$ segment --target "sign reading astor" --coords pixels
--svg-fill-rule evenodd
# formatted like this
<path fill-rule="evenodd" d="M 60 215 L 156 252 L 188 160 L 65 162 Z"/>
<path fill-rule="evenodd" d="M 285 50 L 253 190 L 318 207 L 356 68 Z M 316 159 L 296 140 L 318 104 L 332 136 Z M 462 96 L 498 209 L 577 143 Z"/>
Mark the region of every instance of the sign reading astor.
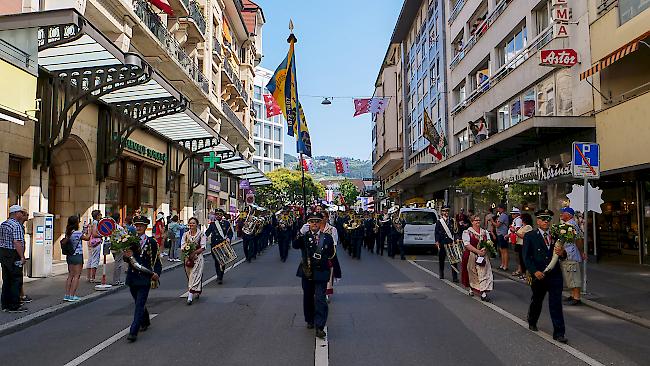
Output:
<path fill-rule="evenodd" d="M 540 50 L 540 65 L 559 67 L 571 67 L 578 63 L 578 57 L 577 52 L 573 49 L 558 49 L 556 50 Z"/>

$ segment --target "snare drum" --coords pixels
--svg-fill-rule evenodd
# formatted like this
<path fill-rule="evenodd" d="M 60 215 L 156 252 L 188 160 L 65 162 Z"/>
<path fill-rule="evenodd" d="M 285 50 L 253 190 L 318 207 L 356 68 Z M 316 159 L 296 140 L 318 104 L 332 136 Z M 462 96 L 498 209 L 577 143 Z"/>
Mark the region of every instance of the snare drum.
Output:
<path fill-rule="evenodd" d="M 448 259 L 451 264 L 456 264 L 461 262 L 464 249 L 464 244 L 462 240 L 457 240 L 452 243 L 445 244 L 445 251 L 446 249 Z"/>

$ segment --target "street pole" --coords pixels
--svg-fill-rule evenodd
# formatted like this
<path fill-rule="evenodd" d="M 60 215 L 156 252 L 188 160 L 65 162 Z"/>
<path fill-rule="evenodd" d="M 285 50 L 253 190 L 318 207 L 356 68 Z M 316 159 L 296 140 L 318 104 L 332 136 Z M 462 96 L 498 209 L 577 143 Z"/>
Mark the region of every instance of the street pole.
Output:
<path fill-rule="evenodd" d="M 306 194 L 305 185 L 305 177 L 304 164 L 303 155 L 304 154 L 300 153 L 300 163 L 302 175 L 302 185 L 303 205 L 303 221 L 305 221 L 307 206 Z"/>
<path fill-rule="evenodd" d="M 585 175 L 584 180 L 584 196 L 583 225 L 584 231 L 583 248 L 584 254 L 588 253 L 588 228 L 588 207 L 589 209 L 588 200 L 588 192 L 589 184 L 588 179 Z M 587 294 L 587 260 L 583 260 L 583 283 L 582 290 L 583 294 Z"/>

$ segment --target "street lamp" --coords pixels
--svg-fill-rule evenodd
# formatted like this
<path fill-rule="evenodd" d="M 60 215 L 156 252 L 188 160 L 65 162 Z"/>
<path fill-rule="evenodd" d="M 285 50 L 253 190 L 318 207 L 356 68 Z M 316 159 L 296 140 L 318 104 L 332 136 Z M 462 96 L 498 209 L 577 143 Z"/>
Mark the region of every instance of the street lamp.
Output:
<path fill-rule="evenodd" d="M 328 97 L 325 97 L 323 101 L 320 103 L 323 105 L 330 105 L 332 104 Z"/>

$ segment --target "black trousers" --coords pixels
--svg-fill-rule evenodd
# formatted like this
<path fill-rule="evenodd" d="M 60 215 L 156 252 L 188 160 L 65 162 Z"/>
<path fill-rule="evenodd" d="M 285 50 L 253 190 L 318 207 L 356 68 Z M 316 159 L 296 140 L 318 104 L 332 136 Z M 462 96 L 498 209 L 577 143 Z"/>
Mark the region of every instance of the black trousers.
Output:
<path fill-rule="evenodd" d="M 14 310 L 20 307 L 20 293 L 23 282 L 23 268 L 13 264 L 21 259 L 16 250 L 10 249 L 0 248 L 0 260 L 2 271 L 2 282 L 1 305 L 2 309 Z"/>
<path fill-rule="evenodd" d="M 305 321 L 310 324 L 314 324 L 316 328 L 321 329 L 325 327 L 328 315 L 328 306 L 326 298 L 327 281 L 315 281 L 302 278 L 303 298 L 303 306 Z"/>
<path fill-rule="evenodd" d="M 376 234 L 376 245 L 375 243 L 376 249 L 376 253 L 380 255 L 383 255 L 384 249 L 385 235 L 380 232 Z"/>
<path fill-rule="evenodd" d="M 219 280 L 223 280 L 224 270 L 217 259 L 217 258 L 212 249 L 216 244 L 213 246 L 212 244 L 211 246 L 211 250 L 210 252 L 212 257 L 214 261 L 217 278 Z"/>
<path fill-rule="evenodd" d="M 244 236 L 243 241 L 243 247 L 246 260 L 250 261 L 255 255 L 255 242 L 254 238 Z"/>
<path fill-rule="evenodd" d="M 361 259 L 361 250 L 363 243 L 363 239 L 361 238 L 352 238 L 352 255 L 354 258 Z"/>
<path fill-rule="evenodd" d="M 365 239 L 365 244 L 368 249 L 371 253 L 375 253 L 374 252 L 375 239 L 373 234 L 368 234 L 370 235 L 365 236 L 364 241 Z"/>
<path fill-rule="evenodd" d="M 278 237 L 278 245 L 280 257 L 282 261 L 286 261 L 287 257 L 288 257 L 289 247 L 290 240 L 283 238 Z"/>
<path fill-rule="evenodd" d="M 565 336 L 565 326 L 562 308 L 562 300 L 563 280 L 561 275 L 556 274 L 552 276 L 547 275 L 543 280 L 534 279 L 531 285 L 532 293 L 531 302 L 528 313 L 528 321 L 529 325 L 536 325 L 541 313 L 544 297 L 548 291 L 549 297 L 549 310 L 553 326 L 553 337 Z"/>
<path fill-rule="evenodd" d="M 143 286 L 129 286 L 130 292 L 135 302 L 135 306 L 134 317 L 130 329 L 130 334 L 137 335 L 139 330 L 141 326 L 150 326 L 150 319 L 146 304 L 151 285 L 145 285 Z"/>
<path fill-rule="evenodd" d="M 391 234 L 387 235 L 387 255 L 390 257 L 394 257 L 396 248 L 396 236 L 394 235 L 389 235 Z"/>
<path fill-rule="evenodd" d="M 441 279 L 444 279 L 445 275 L 444 268 L 445 270 L 445 263 L 447 256 L 446 250 L 443 243 L 442 245 L 441 243 L 438 253 L 439 270 L 439 274 Z M 458 276 L 457 272 L 452 269 L 452 278 L 455 282 L 456 281 L 458 280 Z M 457 269 L 458 269 L 458 265 L 454 263 L 453 267 Z"/>

